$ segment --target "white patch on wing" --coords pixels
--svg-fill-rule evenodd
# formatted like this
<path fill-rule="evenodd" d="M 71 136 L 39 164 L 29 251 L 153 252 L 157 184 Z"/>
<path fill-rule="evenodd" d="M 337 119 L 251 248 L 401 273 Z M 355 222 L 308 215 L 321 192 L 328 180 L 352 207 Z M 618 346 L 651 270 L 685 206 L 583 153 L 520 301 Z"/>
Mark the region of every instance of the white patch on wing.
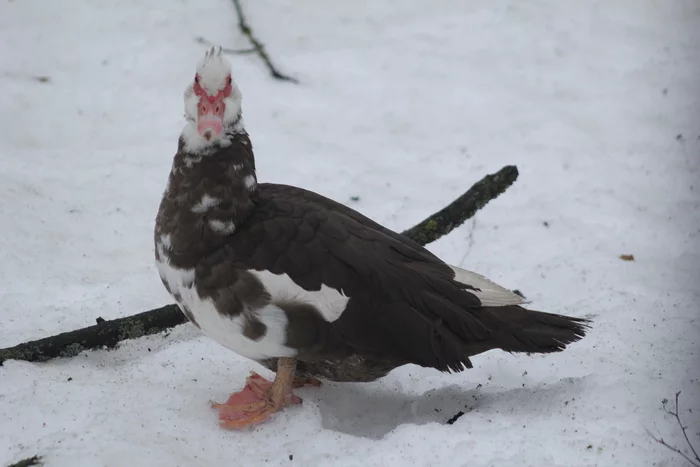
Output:
<path fill-rule="evenodd" d="M 212 197 L 207 194 L 204 194 L 201 199 L 197 204 L 192 207 L 192 212 L 197 213 L 203 213 L 207 211 L 211 208 L 219 204 L 220 200 L 216 198 Z"/>
<path fill-rule="evenodd" d="M 308 291 L 299 286 L 286 274 L 277 275 L 267 271 L 259 271 L 249 270 L 249 272 L 255 275 L 262 283 L 272 298 L 272 303 L 289 302 L 297 302 L 310 304 L 316 308 L 322 315 L 326 321 L 331 322 L 337 320 L 346 308 L 349 298 L 336 290 L 323 284 L 320 290 L 316 291 Z"/>
<path fill-rule="evenodd" d="M 167 250 L 171 249 L 171 241 L 169 235 L 162 235 L 157 246 L 158 252 L 157 268 L 161 278 L 168 286 L 173 294 L 177 293 L 182 288 L 191 285 L 194 280 L 194 270 L 182 269 L 172 267 L 169 263 L 168 254 Z"/>
<path fill-rule="evenodd" d="M 480 291 L 469 290 L 469 292 L 475 294 L 481 301 L 483 306 L 498 306 L 517 305 L 527 303 L 524 298 L 505 288 L 495 283 L 484 276 L 455 266 L 449 266 L 455 271 L 455 281 L 480 289 Z"/>
<path fill-rule="evenodd" d="M 254 175 L 248 175 L 244 178 L 244 182 L 245 186 L 248 190 L 252 190 L 255 188 L 256 184 L 256 179 Z"/>
<path fill-rule="evenodd" d="M 159 241 L 158 247 L 159 249 L 159 253 L 164 254 L 164 253 L 166 249 L 168 250 L 172 248 L 172 243 L 170 234 L 166 234 L 168 235 L 161 235 Z"/>
<path fill-rule="evenodd" d="M 235 225 L 233 221 L 224 221 L 213 219 L 209 220 L 209 224 L 212 229 L 217 233 L 224 235 L 228 235 L 232 234 L 235 230 Z"/>
<path fill-rule="evenodd" d="M 165 238 L 161 237 L 158 247 L 160 259 L 156 264 L 162 279 L 167 283 L 172 295 L 179 298 L 178 304 L 183 311 L 187 310 L 191 313 L 200 329 L 208 336 L 221 345 L 245 357 L 255 360 L 259 360 L 267 358 L 290 357 L 296 355 L 297 351 L 285 345 L 286 339 L 286 330 L 288 321 L 284 311 L 274 304 L 270 304 L 254 311 L 256 318 L 267 327 L 266 332 L 259 340 L 252 340 L 243 334 L 246 323 L 245 312 L 232 318 L 219 313 L 213 301 L 209 298 L 200 298 L 195 286 L 195 269 L 185 269 L 173 267 L 170 263 L 167 255 Z"/>

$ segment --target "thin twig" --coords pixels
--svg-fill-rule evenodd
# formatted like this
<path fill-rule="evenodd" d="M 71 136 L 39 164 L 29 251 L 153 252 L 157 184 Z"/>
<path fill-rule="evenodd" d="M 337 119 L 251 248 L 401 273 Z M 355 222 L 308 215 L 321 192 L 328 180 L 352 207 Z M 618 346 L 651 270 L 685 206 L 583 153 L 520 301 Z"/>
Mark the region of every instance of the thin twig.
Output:
<path fill-rule="evenodd" d="M 674 446 L 669 445 L 663 438 L 657 438 L 647 429 L 647 433 L 651 436 L 653 440 L 669 449 L 670 450 L 680 455 L 688 461 L 692 466 L 700 467 L 700 464 L 696 462 L 691 458 L 685 454 L 679 449 Z"/>
<path fill-rule="evenodd" d="M 247 54 L 256 53 L 256 48 L 245 49 L 241 49 L 223 48 L 222 46 L 222 51 L 227 54 Z M 201 36 L 194 37 L 196 42 L 206 46 L 209 47 L 217 45 Z"/>
<path fill-rule="evenodd" d="M 695 460 L 684 453 L 678 448 L 669 444 L 661 437 L 657 438 L 647 429 L 647 433 L 658 443 L 664 446 L 670 450 L 680 455 L 695 467 L 700 467 L 700 457 L 696 451 L 689 438 L 686 431 L 687 427 L 684 426 L 679 415 L 679 396 L 682 391 L 678 391 L 675 396 L 675 412 L 666 407 L 667 400 L 664 399 L 663 404 L 663 408 L 666 413 L 675 417 L 681 429 L 687 444 L 695 457 Z"/>
<path fill-rule="evenodd" d="M 664 410 L 669 414 L 675 417 L 678 423 L 682 430 L 683 435 L 695 458 L 700 463 L 700 457 L 693 446 L 689 439 L 686 431 L 687 427 L 683 425 L 679 415 L 679 397 L 682 391 L 678 391 L 675 395 L 675 411 L 671 411 L 664 406 Z"/>
<path fill-rule="evenodd" d="M 0 366 L 7 360 L 46 361 L 54 358 L 74 356 L 85 350 L 116 347 L 120 341 L 159 333 L 186 322 L 186 318 L 177 305 L 174 304 L 130 316 L 107 321 L 99 318 L 96 325 L 20 344 L 10 348 L 0 349 Z M 505 191 L 517 179 L 518 173 L 516 166 L 506 166 L 496 173 L 485 177 L 445 208 L 429 217 L 417 225 L 401 233 L 422 246 L 438 239 L 466 221 L 491 200 Z"/>
<path fill-rule="evenodd" d="M 474 232 L 476 228 L 476 217 L 472 217 L 472 224 L 469 231 L 467 238 L 468 243 L 467 244 L 466 250 L 459 263 L 458 264 L 459 267 L 463 267 L 463 264 L 470 252 L 474 244 Z"/>
<path fill-rule="evenodd" d="M 267 67 L 272 77 L 279 80 L 292 82 L 296 84 L 300 83 L 297 79 L 282 73 L 274 66 L 266 51 L 264 46 L 253 34 L 253 32 L 247 21 L 240 4 L 240 0 L 232 0 L 238 16 L 239 21 L 238 25 L 241 32 L 243 34 L 247 37 L 253 46 L 254 51 L 263 61 Z"/>

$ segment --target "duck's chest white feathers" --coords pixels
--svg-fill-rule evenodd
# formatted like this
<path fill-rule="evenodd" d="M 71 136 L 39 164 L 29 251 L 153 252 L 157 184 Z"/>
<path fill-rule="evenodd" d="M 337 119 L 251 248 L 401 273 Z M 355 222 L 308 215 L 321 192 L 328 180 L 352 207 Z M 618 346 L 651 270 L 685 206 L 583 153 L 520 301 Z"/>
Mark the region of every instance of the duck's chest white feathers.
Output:
<path fill-rule="evenodd" d="M 324 286 L 318 291 L 307 291 L 297 285 L 286 275 L 276 275 L 268 272 L 248 271 L 259 279 L 272 299 L 263 306 L 254 309 L 245 307 L 242 313 L 233 316 L 219 311 L 214 300 L 208 297 L 201 297 L 197 290 L 195 269 L 176 268 L 168 260 L 167 241 L 158 243 L 157 268 L 161 278 L 185 315 L 191 320 L 207 335 L 223 346 L 245 357 L 255 360 L 296 356 L 297 350 L 286 345 L 287 329 L 290 324 L 286 312 L 276 304 L 283 303 L 304 303 L 314 306 L 327 321 L 334 321 L 343 313 L 349 299 L 335 290 Z M 265 325 L 266 329 L 265 334 L 254 339 L 245 335 L 246 324 L 251 317 Z"/>
<path fill-rule="evenodd" d="M 258 339 L 251 339 L 244 334 L 246 323 L 246 312 L 231 316 L 219 312 L 214 301 L 208 297 L 201 297 L 196 288 L 196 277 L 194 269 L 177 268 L 171 264 L 166 255 L 161 254 L 156 266 L 161 278 L 185 315 L 208 336 L 221 345 L 245 357 L 255 360 L 294 356 L 298 351 L 285 345 L 288 321 L 284 311 L 272 303 L 256 310 L 256 319 L 266 326 L 266 333 Z"/>

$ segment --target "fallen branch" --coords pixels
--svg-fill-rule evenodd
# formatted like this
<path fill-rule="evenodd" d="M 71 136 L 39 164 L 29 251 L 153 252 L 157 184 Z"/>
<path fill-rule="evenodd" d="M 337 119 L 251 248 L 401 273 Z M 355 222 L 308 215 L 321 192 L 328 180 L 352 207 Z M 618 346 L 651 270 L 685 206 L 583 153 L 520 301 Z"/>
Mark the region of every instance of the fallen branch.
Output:
<path fill-rule="evenodd" d="M 678 391 L 675 396 L 675 412 L 665 407 L 668 401 L 664 399 L 663 403 L 663 408 L 666 413 L 675 417 L 679 426 L 680 426 L 684 437 L 689 448 L 694 456 L 694 459 L 684 453 L 678 448 L 669 444 L 661 437 L 657 438 L 647 429 L 647 433 L 658 443 L 664 446 L 670 450 L 680 455 L 688 461 L 692 465 L 696 467 L 700 467 L 700 457 L 696 451 L 689 438 L 686 431 L 687 427 L 683 425 L 679 415 L 679 396 L 682 392 Z"/>
<path fill-rule="evenodd" d="M 85 350 L 104 348 L 114 348 L 121 341 L 159 333 L 186 322 L 186 318 L 177 305 L 173 304 L 135 315 L 108 321 L 98 318 L 96 325 L 20 344 L 12 348 L 0 349 L 0 366 L 7 360 L 46 361 L 53 358 L 74 356 Z M 430 243 L 447 234 L 472 216 L 487 203 L 505 191 L 517 179 L 518 173 L 516 166 L 506 166 L 496 173 L 488 175 L 445 208 L 404 232 L 404 235 L 422 245 Z"/>
<path fill-rule="evenodd" d="M 160 333 L 187 321 L 177 305 L 173 304 L 130 316 L 113 320 L 105 320 L 99 317 L 95 325 L 24 343 L 10 348 L 0 349 L 0 366 L 7 360 L 12 359 L 39 362 L 62 357 L 73 357 L 85 350 L 104 348 L 115 348 L 120 341 Z"/>
<path fill-rule="evenodd" d="M 474 185 L 466 192 L 440 211 L 430 216 L 415 226 L 402 233 L 422 245 L 431 243 L 447 234 L 473 216 L 481 208 L 504 192 L 518 178 L 518 172 L 516 166 L 506 166 L 496 173 L 488 175 Z"/>

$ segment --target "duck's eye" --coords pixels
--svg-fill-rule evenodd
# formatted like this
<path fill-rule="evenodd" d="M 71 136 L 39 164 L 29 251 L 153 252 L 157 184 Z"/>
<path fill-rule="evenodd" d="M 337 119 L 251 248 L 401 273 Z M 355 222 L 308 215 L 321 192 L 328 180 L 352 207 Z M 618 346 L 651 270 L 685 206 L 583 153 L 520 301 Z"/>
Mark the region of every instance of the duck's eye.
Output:
<path fill-rule="evenodd" d="M 195 83 L 199 83 L 200 79 L 200 76 L 197 74 L 196 74 L 194 79 Z"/>
<path fill-rule="evenodd" d="M 232 79 L 230 75 L 228 78 L 227 76 L 227 85 L 231 85 L 232 83 Z"/>

